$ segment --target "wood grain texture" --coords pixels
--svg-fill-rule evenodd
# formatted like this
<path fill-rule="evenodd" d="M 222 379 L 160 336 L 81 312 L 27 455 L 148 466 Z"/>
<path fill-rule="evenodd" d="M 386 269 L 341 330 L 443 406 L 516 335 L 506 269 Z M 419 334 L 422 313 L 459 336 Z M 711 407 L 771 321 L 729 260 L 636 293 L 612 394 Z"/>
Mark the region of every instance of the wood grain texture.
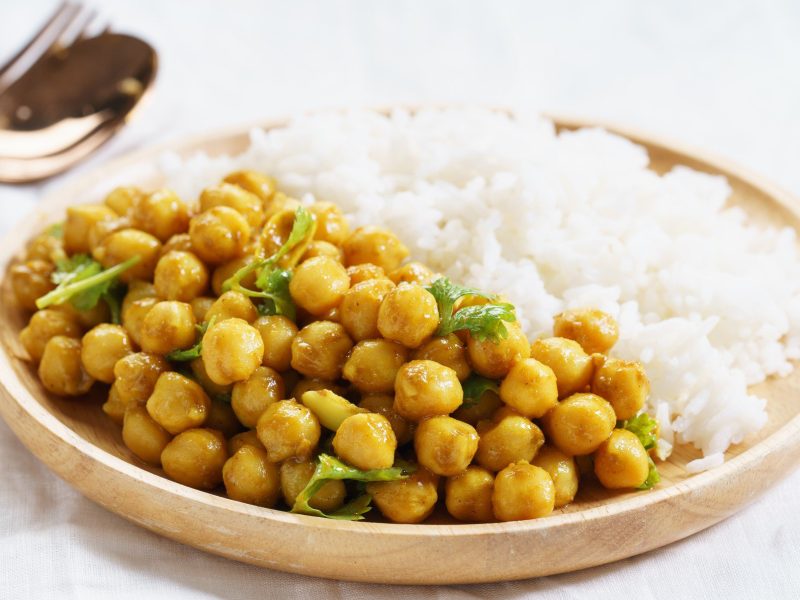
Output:
<path fill-rule="evenodd" d="M 546 518 L 525 522 L 461 525 L 440 514 L 434 515 L 434 524 L 401 525 L 378 522 L 337 522 L 251 506 L 176 484 L 134 458 L 122 443 L 119 430 L 100 410 L 102 389 L 87 399 L 65 400 L 45 394 L 16 337 L 28 318 L 15 307 L 7 276 L 0 285 L 0 413 L 24 444 L 57 474 L 100 505 L 151 530 L 184 543 L 232 559 L 286 571 L 340 579 L 390 583 L 466 583 L 518 579 L 575 570 L 629 557 L 681 539 L 726 518 L 756 498 L 796 466 L 800 449 L 800 369 L 785 379 L 771 379 L 752 390 L 768 399 L 769 422 L 759 434 L 730 449 L 724 466 L 691 477 L 682 467 L 700 453 L 682 446 L 660 468 L 663 482 L 649 492 L 614 493 L 589 485 L 583 486 L 576 502 Z M 63 187 L 41 203 L 37 211 L 0 244 L 0 272 L 5 273 L 27 241 L 46 224 L 60 220 L 67 205 L 98 200 L 108 189 L 125 182 L 153 188 L 161 183 L 153 164 L 165 149 L 186 156 L 200 150 L 213 154 L 241 152 L 248 144 L 246 127 L 139 152 Z M 678 164 L 727 176 L 733 190 L 732 202 L 744 208 L 756 222 L 790 225 L 800 231 L 799 201 L 733 165 L 630 131 L 606 125 L 649 149 L 653 169 L 662 172 Z M 555 118 L 561 129 L 592 125 L 570 118 Z"/>

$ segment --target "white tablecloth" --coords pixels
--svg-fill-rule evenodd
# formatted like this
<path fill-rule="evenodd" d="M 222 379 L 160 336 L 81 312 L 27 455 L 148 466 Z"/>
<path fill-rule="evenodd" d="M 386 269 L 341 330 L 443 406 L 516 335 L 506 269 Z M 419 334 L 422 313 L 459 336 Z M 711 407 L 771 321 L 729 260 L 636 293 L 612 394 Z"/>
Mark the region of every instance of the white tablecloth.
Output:
<path fill-rule="evenodd" d="M 117 29 L 143 35 L 160 50 L 162 63 L 157 89 L 133 123 L 98 155 L 69 174 L 40 186 L 0 187 L 0 227 L 7 229 L 48 189 L 132 149 L 184 134 L 319 107 L 455 101 L 539 108 L 628 123 L 731 157 L 800 195 L 800 3 L 794 1 L 710 2 L 503 2 L 238 2 L 155 0 L 94 2 Z M 0 425 L 0 598 L 247 598 L 338 597 L 346 598 L 419 597 L 656 598 L 800 598 L 800 473 L 796 473 L 740 514 L 692 538 L 636 558 L 576 573 L 508 584 L 438 588 L 399 588 L 334 582 L 273 572 L 217 558 L 151 534 L 92 504 L 50 473 L 22 447 L 4 423 Z M 0 1 L 0 55 L 14 49 L 56 0 Z"/>

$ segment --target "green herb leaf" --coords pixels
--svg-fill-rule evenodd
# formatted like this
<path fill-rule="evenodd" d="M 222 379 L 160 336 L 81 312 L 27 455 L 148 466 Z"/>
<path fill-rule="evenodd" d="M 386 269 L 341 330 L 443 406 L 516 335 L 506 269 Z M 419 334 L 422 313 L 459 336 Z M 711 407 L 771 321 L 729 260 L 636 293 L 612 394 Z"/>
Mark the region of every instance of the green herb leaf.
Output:
<path fill-rule="evenodd" d="M 648 490 L 654 487 L 660 480 L 660 476 L 658 472 L 657 468 L 652 458 L 648 457 L 649 465 L 649 469 L 647 478 L 643 484 L 637 488 L 643 490 Z"/>
<path fill-rule="evenodd" d="M 453 309 L 457 300 L 464 296 L 470 295 L 474 295 L 486 298 L 491 300 L 493 297 L 484 294 L 477 290 L 452 283 L 448 278 L 443 277 L 436 280 L 429 286 L 426 289 L 433 295 L 437 302 L 438 311 L 440 316 L 440 324 L 436 335 L 447 335 L 442 331 L 452 330 L 450 326 L 453 316 Z"/>
<path fill-rule="evenodd" d="M 477 405 L 484 393 L 489 390 L 499 393 L 499 386 L 497 382 L 493 380 L 474 374 L 473 374 L 462 383 L 464 398 L 461 408 L 470 408 Z"/>
<path fill-rule="evenodd" d="M 121 324 L 121 304 L 127 291 L 127 287 L 120 284 L 118 280 L 115 280 L 107 291 L 102 295 L 102 299 L 106 302 L 110 310 L 111 316 L 111 322 L 115 324 Z"/>
<path fill-rule="evenodd" d="M 261 270 L 256 281 L 256 286 L 260 288 L 266 295 L 265 300 L 259 307 L 259 312 L 264 315 L 282 315 L 286 316 L 292 320 L 296 319 L 296 309 L 290 294 L 289 287 L 292 276 L 292 271 L 285 269 Z"/>
<path fill-rule="evenodd" d="M 634 417 L 625 421 L 618 425 L 619 428 L 625 429 L 633 433 L 638 437 L 645 449 L 649 451 L 657 446 L 657 440 L 658 424 L 656 420 L 646 413 L 642 412 Z"/>
<path fill-rule="evenodd" d="M 117 280 L 118 276 L 139 262 L 141 257 L 135 256 L 122 263 L 103 271 L 100 264 L 85 255 L 77 255 L 73 257 L 57 261 L 57 268 L 52 281 L 58 285 L 55 289 L 36 300 L 37 308 L 42 309 L 55 304 L 62 304 L 69 301 L 79 310 L 88 310 L 94 307 L 103 296 L 109 293 L 112 286 Z"/>
<path fill-rule="evenodd" d="M 47 235 L 59 239 L 63 239 L 64 233 L 64 222 L 60 222 L 52 225 L 46 230 Z"/>
<path fill-rule="evenodd" d="M 175 350 L 165 355 L 168 360 L 179 362 L 184 362 L 194 360 L 201 357 L 202 349 L 202 340 L 208 328 L 212 326 L 216 319 L 215 315 L 209 321 L 196 325 L 197 333 L 197 341 L 192 347 L 185 349 Z"/>
<path fill-rule="evenodd" d="M 348 480 L 368 482 L 377 481 L 394 481 L 406 478 L 410 475 L 409 468 L 393 467 L 384 469 L 360 470 L 349 466 L 334 457 L 327 454 L 320 454 L 315 471 L 305 488 L 298 495 L 291 512 L 342 520 L 362 520 L 364 514 L 370 510 L 369 504 L 371 499 L 369 495 L 363 495 L 332 513 L 325 513 L 310 506 L 309 502 L 327 481 L 334 480 Z"/>
<path fill-rule="evenodd" d="M 448 278 L 439 278 L 426 288 L 436 299 L 440 317 L 440 323 L 435 335 L 444 336 L 459 330 L 467 330 L 477 339 L 481 341 L 489 339 L 495 342 L 508 336 L 508 332 L 503 322 L 514 322 L 516 318 L 513 305 L 506 303 L 493 303 L 464 307 L 453 313 L 453 308 L 457 300 L 463 296 L 474 295 L 493 301 L 495 297 L 471 288 L 464 287 L 453 283 Z"/>

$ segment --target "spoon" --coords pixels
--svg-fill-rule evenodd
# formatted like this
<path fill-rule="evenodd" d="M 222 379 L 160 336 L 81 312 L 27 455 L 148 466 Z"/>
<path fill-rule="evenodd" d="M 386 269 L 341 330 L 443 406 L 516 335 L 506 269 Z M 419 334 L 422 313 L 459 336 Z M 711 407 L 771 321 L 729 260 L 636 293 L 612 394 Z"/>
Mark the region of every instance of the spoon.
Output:
<path fill-rule="evenodd" d="M 151 46 L 140 39 L 125 34 L 105 33 L 96 37 L 79 40 L 64 50 L 41 59 L 0 95 L 0 181 L 16 183 L 46 178 L 68 168 L 92 152 L 115 134 L 153 83 L 157 69 L 157 54 Z"/>

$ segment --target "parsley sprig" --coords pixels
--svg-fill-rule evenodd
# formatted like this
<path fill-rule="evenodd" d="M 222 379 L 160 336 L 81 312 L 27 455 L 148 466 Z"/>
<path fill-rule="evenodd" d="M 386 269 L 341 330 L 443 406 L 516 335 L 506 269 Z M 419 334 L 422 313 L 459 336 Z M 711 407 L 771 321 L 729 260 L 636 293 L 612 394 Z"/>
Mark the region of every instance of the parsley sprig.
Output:
<path fill-rule="evenodd" d="M 207 330 L 213 325 L 216 320 L 216 316 L 212 316 L 210 320 L 196 325 L 197 335 L 197 340 L 195 344 L 189 348 L 185 349 L 175 350 L 165 355 L 168 360 L 179 362 L 184 362 L 194 360 L 201 357 L 202 349 L 202 340 Z"/>
<path fill-rule="evenodd" d="M 643 412 L 630 419 L 618 423 L 618 427 L 630 431 L 636 435 L 644 447 L 648 452 L 657 447 L 658 437 L 658 424 L 656 420 L 648 414 Z M 660 475 L 652 458 L 648 456 L 649 466 L 648 476 L 644 483 L 638 488 L 642 490 L 648 490 L 655 486 L 660 480 Z"/>
<path fill-rule="evenodd" d="M 498 382 L 472 373 L 462 384 L 464 398 L 461 408 L 470 408 L 477 405 L 484 393 L 488 391 L 493 391 L 499 394 L 499 387 Z"/>

